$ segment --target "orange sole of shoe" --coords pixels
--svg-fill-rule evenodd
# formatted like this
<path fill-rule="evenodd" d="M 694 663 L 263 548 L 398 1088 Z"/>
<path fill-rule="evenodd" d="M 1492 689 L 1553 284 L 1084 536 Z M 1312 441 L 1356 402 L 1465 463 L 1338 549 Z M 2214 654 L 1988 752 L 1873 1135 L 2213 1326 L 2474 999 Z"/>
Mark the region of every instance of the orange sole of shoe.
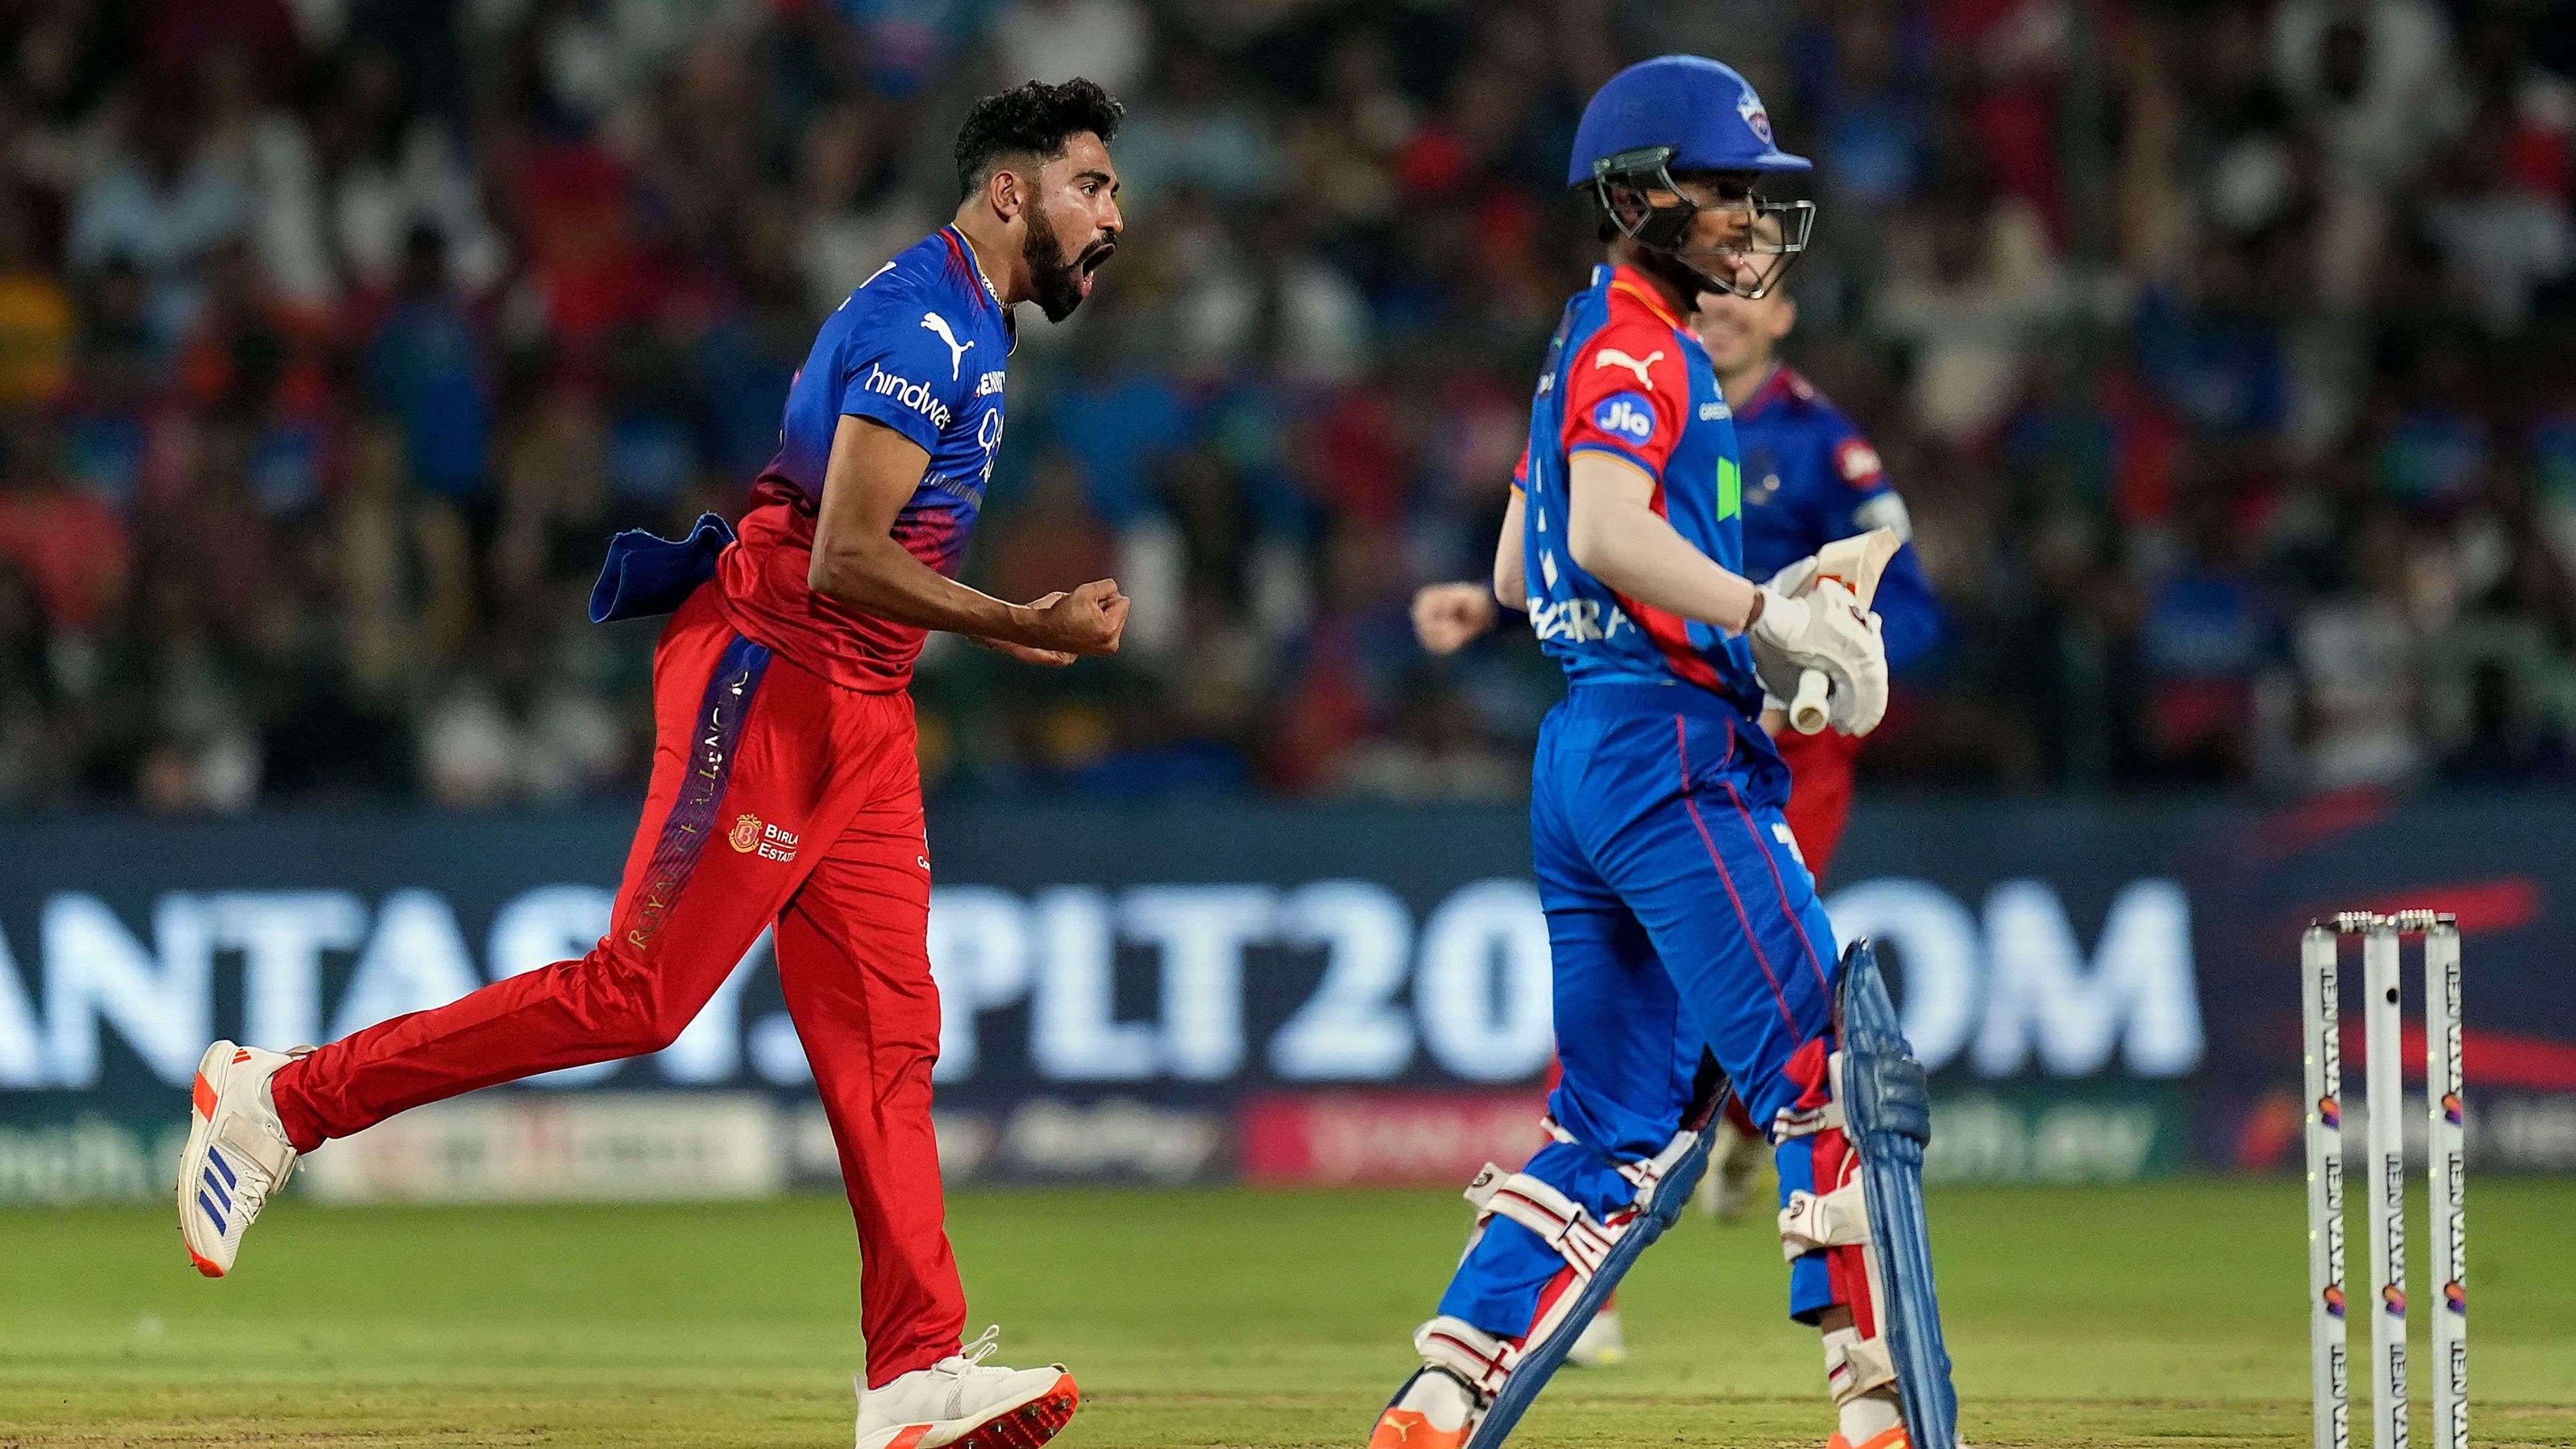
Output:
<path fill-rule="evenodd" d="M 1373 1430 L 1368 1449 L 1457 1449 L 1465 1444 L 1470 1435 L 1470 1429 L 1441 1430 L 1433 1428 L 1422 1413 L 1390 1407 L 1383 1415 Z"/>
<path fill-rule="evenodd" d="M 973 1430 L 955 1442 L 956 1449 L 1040 1449 L 1067 1426 L 1080 1404 L 1079 1391 L 1070 1373 L 1065 1375 L 1044 1395 Z"/>

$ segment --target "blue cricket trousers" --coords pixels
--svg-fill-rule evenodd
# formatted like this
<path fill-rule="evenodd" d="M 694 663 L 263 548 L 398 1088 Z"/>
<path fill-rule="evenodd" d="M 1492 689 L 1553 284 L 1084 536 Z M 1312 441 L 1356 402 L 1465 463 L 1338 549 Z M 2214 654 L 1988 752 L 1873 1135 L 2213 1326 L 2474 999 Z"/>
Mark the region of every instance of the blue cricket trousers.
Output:
<path fill-rule="evenodd" d="M 1727 1073 L 1755 1123 L 1767 1129 L 1781 1110 L 1819 1102 L 1817 1050 L 1802 1057 L 1804 1082 L 1791 1076 L 1791 1057 L 1826 1033 L 1838 966 L 1834 936 L 1783 816 L 1789 776 L 1760 727 L 1702 689 L 1644 682 L 1578 683 L 1545 720 L 1535 755 L 1531 812 L 1535 873 L 1551 936 L 1556 1036 L 1563 1077 L 1550 1098 L 1551 1115 L 1574 1141 L 1547 1144 L 1523 1168 L 1601 1218 L 1634 1198 L 1615 1165 L 1655 1156 L 1678 1132 L 1704 1051 Z M 1495 1217 L 1467 1251 L 1439 1308 L 1497 1336 L 1523 1335 L 1564 1260 L 1525 1226 Z M 1811 1253 L 1792 1264 L 1791 1313 L 1808 1319 L 1834 1301 L 1823 1253 Z M 1774 1149 L 1782 1191 L 1813 1187 L 1812 1136 L 1796 1136 Z"/>

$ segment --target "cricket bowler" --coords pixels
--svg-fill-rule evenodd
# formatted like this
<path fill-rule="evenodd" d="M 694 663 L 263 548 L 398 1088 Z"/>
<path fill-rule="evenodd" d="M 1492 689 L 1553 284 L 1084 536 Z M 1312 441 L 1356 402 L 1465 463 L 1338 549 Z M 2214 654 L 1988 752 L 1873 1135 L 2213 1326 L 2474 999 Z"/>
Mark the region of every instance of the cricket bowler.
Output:
<path fill-rule="evenodd" d="M 1888 668 L 1879 623 L 1831 576 L 1795 592 L 1746 577 L 1742 477 L 1727 396 L 1689 317 L 1706 291 L 1759 298 L 1806 243 L 1813 206 L 1764 199 L 1763 177 L 1810 167 L 1777 147 L 1759 96 L 1726 65 L 1671 55 L 1622 70 L 1586 106 L 1567 178 L 1597 204 L 1608 259 L 1567 306 L 1536 389 L 1528 445 L 1496 549 L 1493 595 L 1521 612 L 1568 677 L 1568 693 L 1543 724 L 1533 768 L 1531 844 L 1551 942 L 1560 1081 L 1550 1095 L 1544 1146 L 1517 1172 L 1489 1165 L 1468 1188 L 1478 1225 L 1435 1315 L 1414 1334 L 1419 1366 L 1376 1421 L 1369 1449 L 1495 1449 L 1639 1254 L 1678 1215 L 1707 1163 L 1714 1118 L 1731 1092 L 1775 1146 L 1792 1316 L 1821 1330 L 1836 1449 L 1954 1448 L 1956 1405 L 1941 1337 L 1919 1186 L 1929 1102 L 1866 943 L 1841 956 L 1785 816 L 1790 776 L 1761 721 L 1766 697 L 1792 698 L 1806 670 L 1826 676 L 1832 728 L 1863 736 L 1885 712 Z"/>
<path fill-rule="evenodd" d="M 1080 1397 L 1062 1365 L 1018 1371 L 985 1364 L 995 1334 L 964 1347 L 965 1299 L 945 1229 L 931 1106 L 940 1010 L 925 943 L 931 885 L 909 681 L 927 630 L 958 632 L 1028 662 L 1054 666 L 1118 650 L 1129 602 L 1106 579 L 1022 605 L 991 598 L 954 581 L 1003 435 L 1006 368 L 1020 302 L 1059 322 L 1079 306 L 1121 237 L 1117 174 L 1107 151 L 1123 109 L 1095 83 L 1021 85 L 975 104 L 955 142 L 961 199 L 952 221 L 866 278 L 825 322 L 787 398 L 778 455 L 756 483 L 738 541 L 712 516 L 686 541 L 620 536 L 591 605 L 594 619 L 671 613 L 654 657 L 657 745 L 648 797 L 606 935 L 587 955 L 498 982 L 438 1008 L 398 1017 L 317 1049 L 276 1052 L 219 1040 L 201 1060 L 177 1196 L 189 1258 L 209 1277 L 232 1270 L 245 1231 L 301 1155 L 411 1107 L 552 1070 L 655 1051 L 671 1043 L 768 927 L 785 996 L 832 1128 L 861 1248 L 860 1315 L 867 1349 L 857 1417 L 856 1449 L 1034 1449 L 1065 1427 Z"/>

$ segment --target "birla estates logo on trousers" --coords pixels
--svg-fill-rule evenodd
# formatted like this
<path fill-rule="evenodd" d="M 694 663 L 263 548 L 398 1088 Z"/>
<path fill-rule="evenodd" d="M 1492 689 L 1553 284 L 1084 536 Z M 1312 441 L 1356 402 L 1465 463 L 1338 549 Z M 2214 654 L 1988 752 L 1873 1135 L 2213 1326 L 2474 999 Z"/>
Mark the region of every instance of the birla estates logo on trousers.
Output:
<path fill-rule="evenodd" d="M 745 813 L 739 816 L 728 835 L 728 842 L 738 853 L 751 853 L 756 850 L 762 858 L 784 862 L 793 862 L 800 837 L 772 823 L 763 823 L 756 814 Z"/>

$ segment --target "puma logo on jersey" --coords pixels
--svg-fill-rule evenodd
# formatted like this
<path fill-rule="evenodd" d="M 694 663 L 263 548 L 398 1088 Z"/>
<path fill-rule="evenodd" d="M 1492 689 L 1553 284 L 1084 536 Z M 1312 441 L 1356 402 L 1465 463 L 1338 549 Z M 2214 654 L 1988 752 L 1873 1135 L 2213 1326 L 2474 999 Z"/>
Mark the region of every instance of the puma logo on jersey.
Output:
<path fill-rule="evenodd" d="M 1595 353 L 1595 370 L 1609 366 L 1618 366 L 1634 371 L 1641 387 L 1651 388 L 1652 384 L 1649 368 L 1664 358 L 1665 353 L 1659 349 L 1640 359 L 1622 350 L 1604 347 Z"/>
<path fill-rule="evenodd" d="M 947 321 L 937 314 L 926 312 L 921 323 L 922 327 L 935 333 L 952 353 L 952 382 L 962 376 L 962 360 L 964 353 L 973 347 L 975 343 L 971 339 L 961 344 L 956 339 Z"/>

